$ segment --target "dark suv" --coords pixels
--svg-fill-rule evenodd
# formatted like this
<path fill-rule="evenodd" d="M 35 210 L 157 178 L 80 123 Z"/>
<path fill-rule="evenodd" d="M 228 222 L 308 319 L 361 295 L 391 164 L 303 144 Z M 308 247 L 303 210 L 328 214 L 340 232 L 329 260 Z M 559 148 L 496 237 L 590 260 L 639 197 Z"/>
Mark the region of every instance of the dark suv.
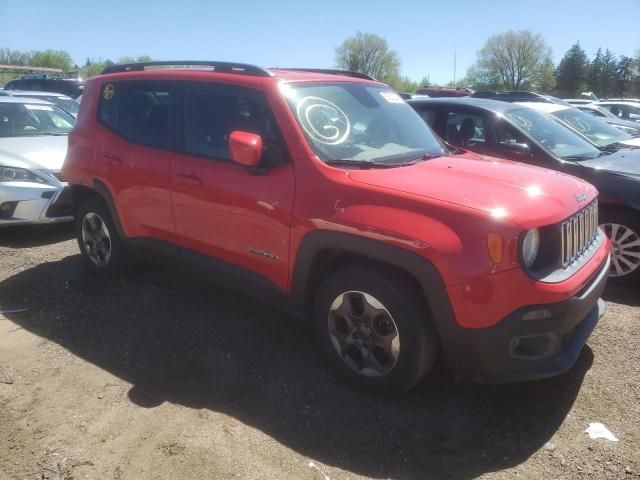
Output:
<path fill-rule="evenodd" d="M 11 90 L 40 91 L 49 92 L 55 92 L 63 94 L 75 99 L 81 95 L 84 87 L 84 80 L 77 78 L 53 77 L 45 75 L 36 75 L 32 76 L 23 76 L 22 78 L 10 81 L 5 85 L 4 90 Z"/>
<path fill-rule="evenodd" d="M 356 385 L 374 392 L 393 394 L 409 389 L 431 371 L 440 353 L 456 379 L 493 382 L 532 379 L 558 374 L 572 366 L 605 308 L 600 297 L 607 279 L 609 242 L 597 225 L 597 191 L 585 181 L 550 171 L 448 149 L 390 86 L 350 72 L 273 69 L 217 62 L 153 63 L 114 66 L 88 80 L 63 170 L 74 198 L 77 238 L 85 269 L 104 278 L 122 272 L 131 254 L 199 273 L 215 282 L 282 307 L 312 324 L 322 349 L 339 372 Z M 568 224 L 575 225 L 576 240 L 567 248 Z M 545 190 L 545 195 L 531 195 L 532 185 Z"/>

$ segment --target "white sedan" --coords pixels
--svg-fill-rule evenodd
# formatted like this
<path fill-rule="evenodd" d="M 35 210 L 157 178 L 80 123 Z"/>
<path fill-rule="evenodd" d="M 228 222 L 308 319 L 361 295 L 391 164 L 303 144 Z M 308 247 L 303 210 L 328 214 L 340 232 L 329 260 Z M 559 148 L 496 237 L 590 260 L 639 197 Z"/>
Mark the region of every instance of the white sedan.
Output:
<path fill-rule="evenodd" d="M 67 137 L 75 123 L 75 118 L 59 107 L 49 102 L 35 99 L 14 97 L 0 97 L 0 227 L 21 224 L 51 223 L 72 220 L 72 204 L 65 180 L 60 173 L 67 149 Z"/>

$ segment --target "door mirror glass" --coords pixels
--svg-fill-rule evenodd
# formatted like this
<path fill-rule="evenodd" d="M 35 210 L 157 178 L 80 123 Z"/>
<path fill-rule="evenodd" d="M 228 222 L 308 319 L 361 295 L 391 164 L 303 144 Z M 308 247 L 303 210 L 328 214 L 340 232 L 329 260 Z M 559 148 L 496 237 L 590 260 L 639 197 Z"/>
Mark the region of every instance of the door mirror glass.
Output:
<path fill-rule="evenodd" d="M 522 160 L 530 158 L 532 154 L 531 150 L 528 144 L 524 143 L 503 143 L 502 148 L 503 154 L 508 158 L 516 160 Z"/>
<path fill-rule="evenodd" d="M 256 134 L 244 131 L 237 130 L 230 133 L 230 151 L 232 159 L 235 163 L 248 167 L 254 167 L 259 164 L 262 158 L 263 144 L 261 136 Z"/>

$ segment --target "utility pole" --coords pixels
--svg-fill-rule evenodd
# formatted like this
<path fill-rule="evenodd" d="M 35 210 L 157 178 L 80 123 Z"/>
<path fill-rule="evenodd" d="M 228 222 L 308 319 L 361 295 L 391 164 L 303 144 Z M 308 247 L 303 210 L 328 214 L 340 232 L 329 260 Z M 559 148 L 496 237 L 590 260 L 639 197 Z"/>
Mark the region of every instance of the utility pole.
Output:
<path fill-rule="evenodd" d="M 453 85 L 455 89 L 457 87 L 456 78 L 457 57 L 457 49 L 455 43 L 454 44 L 454 60 L 453 79 Z"/>

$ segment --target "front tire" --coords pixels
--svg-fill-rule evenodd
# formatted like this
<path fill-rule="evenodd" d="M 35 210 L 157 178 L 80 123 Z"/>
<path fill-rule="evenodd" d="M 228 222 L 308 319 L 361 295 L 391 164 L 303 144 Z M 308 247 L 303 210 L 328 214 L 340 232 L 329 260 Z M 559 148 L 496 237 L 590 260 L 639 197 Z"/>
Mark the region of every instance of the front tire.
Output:
<path fill-rule="evenodd" d="M 640 283 L 640 219 L 634 216 L 628 212 L 612 210 L 603 213 L 601 226 L 611 241 L 611 267 L 609 275 L 609 280 L 621 285 L 630 286 Z"/>
<path fill-rule="evenodd" d="M 339 270 L 329 276 L 322 284 L 316 297 L 314 312 L 314 329 L 321 348 L 338 373 L 355 387 L 377 395 L 392 396 L 402 394 L 417 385 L 435 364 L 438 352 L 438 344 L 435 333 L 429 322 L 427 310 L 419 291 L 412 282 L 401 273 L 394 270 L 372 266 L 350 266 Z"/>
<path fill-rule="evenodd" d="M 81 204 L 76 213 L 76 236 L 81 253 L 83 266 L 86 272 L 97 277 L 108 278 L 115 278 L 124 272 L 127 256 L 123 243 L 119 236 L 114 222 L 108 208 L 102 199 L 96 196 L 86 200 Z"/>

